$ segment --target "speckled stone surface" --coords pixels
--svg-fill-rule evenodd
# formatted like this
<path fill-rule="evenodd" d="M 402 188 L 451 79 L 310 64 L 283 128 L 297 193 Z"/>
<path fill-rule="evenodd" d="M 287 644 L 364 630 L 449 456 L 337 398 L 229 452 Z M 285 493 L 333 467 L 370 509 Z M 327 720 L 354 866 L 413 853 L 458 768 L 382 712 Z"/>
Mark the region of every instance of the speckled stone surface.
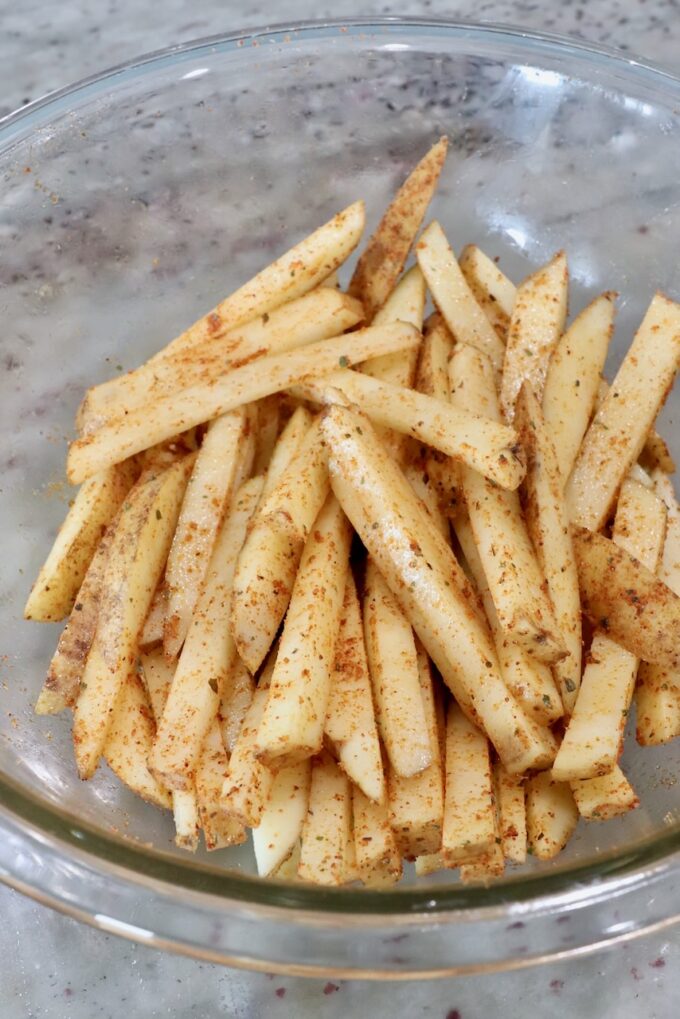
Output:
<path fill-rule="evenodd" d="M 678 1015 L 680 942 L 677 930 L 651 936 L 588 958 L 555 963 L 540 969 L 502 975 L 396 986 L 353 982 L 307 981 L 243 973 L 179 958 L 97 933 L 0 887 L 0 999 L 3 1018 L 48 1017 L 59 1019 L 136 1016 L 298 1017 L 337 1019 L 352 1016 L 425 1016 L 437 1019 L 485 1019 L 503 1014 L 508 1019 L 530 1015 L 541 1019 L 579 1015 L 602 1019 L 669 1019 Z M 16 5 L 0 0 L 0 116 L 52 89 L 143 52 L 204 35 L 285 20 L 377 13 L 443 16 L 501 22 L 577 36 L 620 48 L 680 72 L 680 4 L 675 0 L 578 0 L 544 4 L 536 2 L 423 2 L 357 4 L 356 0 L 337 0 L 331 5 L 292 0 L 283 8 L 267 0 L 250 5 L 246 12 L 232 0 L 166 0 L 161 7 L 130 0 L 66 0 L 60 5 L 34 1 Z"/>

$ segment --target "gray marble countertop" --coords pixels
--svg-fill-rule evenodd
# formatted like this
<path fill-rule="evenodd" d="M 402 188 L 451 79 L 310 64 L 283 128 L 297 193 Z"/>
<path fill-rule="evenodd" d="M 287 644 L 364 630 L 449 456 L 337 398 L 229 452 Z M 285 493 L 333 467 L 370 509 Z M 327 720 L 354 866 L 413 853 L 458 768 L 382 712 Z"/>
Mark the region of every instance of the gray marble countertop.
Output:
<path fill-rule="evenodd" d="M 680 943 L 677 932 L 650 936 L 586 958 L 555 963 L 540 969 L 450 981 L 396 985 L 294 979 L 244 973 L 173 956 L 92 931 L 0 886 L 0 1000 L 3 1018 L 93 1019 L 98 1016 L 160 1016 L 308 1017 L 388 1016 L 398 1004 L 398 1014 L 449 1019 L 480 1019 L 502 1014 L 508 1018 L 530 1015 L 540 1018 L 577 1015 L 609 1019 L 669 1019 L 678 1015 Z M 0 116 L 51 90 L 143 52 L 209 34 L 276 22 L 371 13 L 451 17 L 500 22 L 580 37 L 619 48 L 680 73 L 680 0 L 563 0 L 544 3 L 519 0 L 460 0 L 455 6 L 435 0 L 408 0 L 399 4 L 337 0 L 330 4 L 290 0 L 284 11 L 270 0 L 255 0 L 245 13 L 235 0 L 165 0 L 161 8 L 134 0 L 67 0 L 60 4 L 29 0 L 17 5 L 0 0 Z"/>

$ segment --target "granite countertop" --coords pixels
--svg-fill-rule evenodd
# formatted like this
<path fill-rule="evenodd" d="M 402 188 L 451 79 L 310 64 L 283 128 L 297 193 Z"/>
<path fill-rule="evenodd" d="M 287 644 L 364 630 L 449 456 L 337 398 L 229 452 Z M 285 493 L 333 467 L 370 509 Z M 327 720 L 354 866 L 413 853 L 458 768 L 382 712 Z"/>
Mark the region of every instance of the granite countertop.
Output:
<path fill-rule="evenodd" d="M 677 930 L 647 937 L 586 958 L 554 963 L 541 969 L 447 981 L 393 985 L 286 978 L 240 972 L 169 955 L 93 931 L 0 886 L 0 997 L 3 1019 L 117 1017 L 125 1013 L 150 1017 L 172 1016 L 285 1017 L 383 1016 L 392 1013 L 398 992 L 399 1014 L 447 1019 L 480 1019 L 496 1015 L 548 1017 L 580 1015 L 602 1019 L 669 1019 L 676 1016 L 679 997 L 680 945 Z M 161 7 L 132 0 L 66 0 L 58 5 L 29 0 L 19 5 L 0 0 L 0 116 L 55 88 L 146 51 L 209 34 L 276 22 L 371 13 L 451 17 L 500 22 L 580 37 L 620 48 L 680 73 L 680 3 L 676 0 L 563 0 L 547 4 L 522 0 L 460 0 L 455 6 L 435 0 L 358 4 L 356 0 L 334 0 L 333 5 L 291 0 L 284 11 L 270 0 L 256 0 L 246 12 L 233 0 L 166 0 Z"/>

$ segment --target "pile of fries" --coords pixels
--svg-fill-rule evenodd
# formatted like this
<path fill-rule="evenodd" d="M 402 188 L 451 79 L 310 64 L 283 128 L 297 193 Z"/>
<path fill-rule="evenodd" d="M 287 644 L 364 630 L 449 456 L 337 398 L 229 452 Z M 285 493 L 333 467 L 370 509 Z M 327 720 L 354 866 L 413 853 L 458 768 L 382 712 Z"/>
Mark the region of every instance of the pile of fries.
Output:
<path fill-rule="evenodd" d="M 457 260 L 437 221 L 418 234 L 446 157 L 442 138 L 412 171 L 368 242 L 345 293 L 335 274 L 361 241 L 364 203 L 351 205 L 252 279 L 139 368 L 88 390 L 77 415 L 78 436 L 69 449 L 67 478 L 81 487 L 26 605 L 26 618 L 45 622 L 68 618 L 35 709 L 45 715 L 72 708 L 74 753 L 80 778 L 90 779 L 103 758 L 125 784 L 149 802 L 173 810 L 177 845 L 194 850 L 201 830 L 209 850 L 252 840 L 259 873 L 335 886 L 356 881 L 378 888 L 399 881 L 405 860 L 414 860 L 417 874 L 458 867 L 462 881 L 488 882 L 528 855 L 550 860 L 564 848 L 579 821 L 617 817 L 639 803 L 619 764 L 628 713 L 636 702 L 638 744 L 657 745 L 680 735 L 680 509 L 668 476 L 675 466 L 654 422 L 680 366 L 680 304 L 656 294 L 611 385 L 601 376 L 614 324 L 615 294 L 601 294 L 567 326 L 568 267 L 562 251 L 516 287 L 478 247 L 468 246 Z M 436 309 L 424 322 L 428 290 Z M 416 263 L 402 276 L 411 248 Z"/>

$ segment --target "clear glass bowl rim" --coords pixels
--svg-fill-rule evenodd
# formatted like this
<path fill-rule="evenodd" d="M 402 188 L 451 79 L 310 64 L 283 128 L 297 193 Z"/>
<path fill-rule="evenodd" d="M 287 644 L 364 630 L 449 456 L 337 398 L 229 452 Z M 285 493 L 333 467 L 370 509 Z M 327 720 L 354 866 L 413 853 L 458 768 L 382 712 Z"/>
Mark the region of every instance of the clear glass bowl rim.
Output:
<path fill-rule="evenodd" d="M 178 859 L 99 830 L 64 812 L 57 811 L 0 774 L 0 825 L 3 815 L 31 840 L 73 854 L 101 873 L 111 872 L 137 883 L 148 882 L 175 889 L 178 899 L 207 896 L 223 905 L 241 903 L 267 914 L 303 910 L 305 917 L 343 914 L 390 918 L 391 923 L 429 917 L 434 921 L 465 915 L 467 919 L 492 917 L 521 902 L 530 909 L 555 909 L 588 895 L 587 885 L 596 885 L 596 898 L 619 887 L 639 885 L 652 875 L 675 871 L 680 864 L 680 823 L 658 835 L 577 866 L 525 875 L 490 887 L 439 886 L 405 887 L 383 892 L 286 885 Z M 0 120 L 0 151 L 52 115 L 67 110 L 74 97 L 100 95 L 119 80 L 129 81 L 163 65 L 169 66 L 204 50 L 219 49 L 226 52 L 267 42 L 280 42 L 285 36 L 329 40 L 341 33 L 367 33 L 393 40 L 396 35 L 416 37 L 434 30 L 451 38 L 481 39 L 496 38 L 523 47 L 529 56 L 541 53 L 571 55 L 588 65 L 617 69 L 625 76 L 656 86 L 680 102 L 680 76 L 612 48 L 554 34 L 544 33 L 502 24 L 430 18 L 384 16 L 346 19 L 328 19 L 276 25 L 210 36 L 142 55 L 50 93 Z M 42 893 L 39 900 L 63 909 L 63 904 Z M 0 879 L 12 884 L 12 874 L 0 873 Z M 21 880 L 15 885 L 31 894 Z"/>

